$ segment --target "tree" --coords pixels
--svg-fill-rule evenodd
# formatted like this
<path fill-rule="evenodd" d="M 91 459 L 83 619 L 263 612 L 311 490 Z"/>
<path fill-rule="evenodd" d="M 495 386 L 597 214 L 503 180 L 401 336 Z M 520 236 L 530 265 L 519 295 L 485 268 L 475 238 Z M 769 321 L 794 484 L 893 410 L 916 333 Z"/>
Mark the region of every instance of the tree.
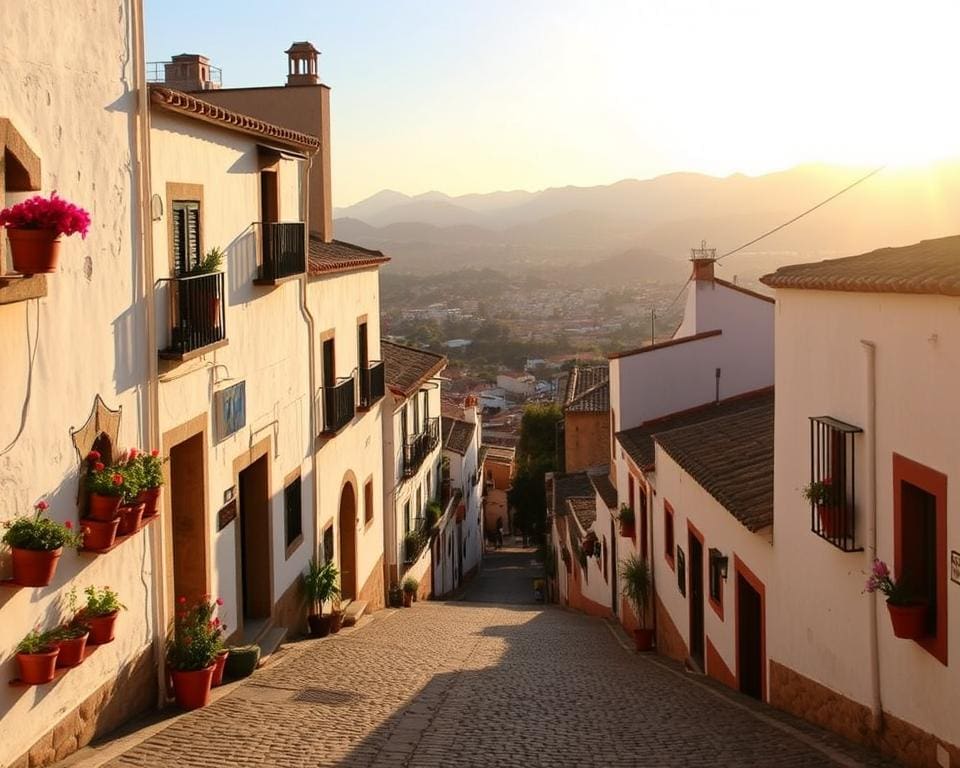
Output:
<path fill-rule="evenodd" d="M 514 511 L 514 524 L 537 541 L 541 541 L 546 532 L 546 498 L 544 482 L 546 472 L 557 470 L 557 426 L 562 419 L 562 413 L 557 404 L 531 404 L 525 408 L 521 423 L 520 437 L 516 456 L 517 470 L 509 496 L 509 502 Z"/>

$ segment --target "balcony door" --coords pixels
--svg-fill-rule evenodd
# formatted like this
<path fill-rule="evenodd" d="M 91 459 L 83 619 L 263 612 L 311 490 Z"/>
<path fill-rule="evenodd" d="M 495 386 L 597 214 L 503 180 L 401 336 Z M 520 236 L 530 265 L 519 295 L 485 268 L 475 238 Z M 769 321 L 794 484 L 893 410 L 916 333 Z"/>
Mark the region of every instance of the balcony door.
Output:
<path fill-rule="evenodd" d="M 366 322 L 361 322 L 358 326 L 358 369 L 361 405 L 367 407 L 370 401 L 370 388 L 368 341 L 368 327 Z"/>
<path fill-rule="evenodd" d="M 275 169 L 265 169 L 260 172 L 261 198 L 261 220 L 265 225 L 269 223 L 275 223 L 279 221 L 279 187 L 278 174 Z"/>

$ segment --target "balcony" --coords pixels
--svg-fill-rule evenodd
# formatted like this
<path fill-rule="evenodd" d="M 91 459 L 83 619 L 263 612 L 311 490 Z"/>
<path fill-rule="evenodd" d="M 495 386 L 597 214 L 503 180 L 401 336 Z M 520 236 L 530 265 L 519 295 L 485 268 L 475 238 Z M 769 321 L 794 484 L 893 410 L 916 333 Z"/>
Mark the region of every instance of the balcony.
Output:
<path fill-rule="evenodd" d="M 426 420 L 423 431 L 408 438 L 404 446 L 403 455 L 403 478 L 414 476 L 425 460 L 439 443 L 439 418 L 435 417 Z"/>
<path fill-rule="evenodd" d="M 351 376 L 338 379 L 334 386 L 322 388 L 323 414 L 323 431 L 328 434 L 333 434 L 339 431 L 352 420 L 355 412 L 355 379 Z"/>
<path fill-rule="evenodd" d="M 160 280 L 169 283 L 169 315 L 171 327 L 169 347 L 159 352 L 160 358 L 183 361 L 193 358 L 226 344 L 224 289 L 224 274 L 220 272 L 188 275 Z"/>
<path fill-rule="evenodd" d="M 261 260 L 259 265 L 258 276 L 253 282 L 257 285 L 274 285 L 302 274 L 306 271 L 305 230 L 303 222 L 285 222 L 279 223 L 261 222 L 256 225 L 259 232 Z"/>
<path fill-rule="evenodd" d="M 359 371 L 359 392 L 358 407 L 362 409 L 369 409 L 385 395 L 385 386 L 384 363 L 380 361 L 369 362 L 366 368 Z"/>
<path fill-rule="evenodd" d="M 858 546 L 856 532 L 856 517 L 855 436 L 863 431 L 856 427 L 826 416 L 810 418 L 810 484 L 807 488 L 810 498 L 812 532 L 844 552 L 862 552 L 862 546 Z"/>

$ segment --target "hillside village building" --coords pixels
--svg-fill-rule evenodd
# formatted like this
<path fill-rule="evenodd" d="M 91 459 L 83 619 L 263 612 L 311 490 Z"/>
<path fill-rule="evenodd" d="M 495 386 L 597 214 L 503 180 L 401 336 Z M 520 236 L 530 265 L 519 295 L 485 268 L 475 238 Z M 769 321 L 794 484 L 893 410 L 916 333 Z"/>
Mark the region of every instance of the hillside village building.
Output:
<path fill-rule="evenodd" d="M 588 468 L 609 465 L 611 452 L 609 377 L 608 366 L 584 366 L 578 365 L 559 377 L 557 383 L 557 402 L 563 412 L 560 467 L 566 472 L 582 471 Z"/>

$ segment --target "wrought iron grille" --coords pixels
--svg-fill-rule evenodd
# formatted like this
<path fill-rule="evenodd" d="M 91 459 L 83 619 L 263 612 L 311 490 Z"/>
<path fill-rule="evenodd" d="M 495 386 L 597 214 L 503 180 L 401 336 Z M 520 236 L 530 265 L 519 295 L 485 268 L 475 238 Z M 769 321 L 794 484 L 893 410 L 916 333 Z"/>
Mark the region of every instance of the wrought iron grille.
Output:
<path fill-rule="evenodd" d="M 862 551 L 862 547 L 858 546 L 856 528 L 856 483 L 855 438 L 863 429 L 826 416 L 810 417 L 810 488 L 816 492 L 817 498 L 811 498 L 811 531 L 844 552 Z"/>

